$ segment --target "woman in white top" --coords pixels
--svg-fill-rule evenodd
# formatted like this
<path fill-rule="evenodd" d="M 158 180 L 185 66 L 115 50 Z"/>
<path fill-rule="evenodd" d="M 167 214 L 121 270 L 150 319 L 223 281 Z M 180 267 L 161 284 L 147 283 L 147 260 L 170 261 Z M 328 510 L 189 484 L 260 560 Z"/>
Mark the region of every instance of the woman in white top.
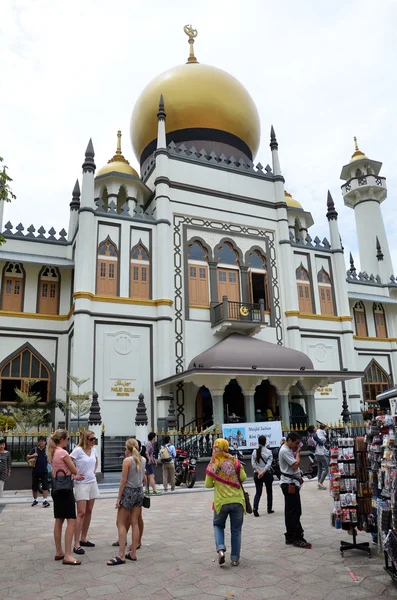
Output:
<path fill-rule="evenodd" d="M 256 488 L 256 493 L 254 498 L 253 513 L 255 517 L 259 517 L 258 508 L 263 488 L 263 484 L 265 484 L 267 496 L 267 512 L 270 514 L 274 512 L 272 508 L 273 496 L 272 490 L 273 480 L 273 471 L 272 469 L 273 455 L 270 449 L 266 448 L 266 437 L 262 435 L 258 439 L 258 448 L 253 451 L 251 458 L 251 463 L 254 473 L 254 481 Z"/>
<path fill-rule="evenodd" d="M 93 547 L 96 545 L 87 539 L 95 499 L 99 497 L 99 490 L 95 474 L 98 464 L 98 458 L 96 450 L 94 446 L 96 440 L 94 432 L 88 430 L 83 432 L 80 437 L 79 445 L 75 447 L 70 456 L 75 464 L 79 473 L 84 475 L 84 479 L 76 482 L 74 489 L 77 506 L 77 517 L 74 540 L 74 547 L 73 552 L 80 555 L 85 554 L 83 547 Z"/>

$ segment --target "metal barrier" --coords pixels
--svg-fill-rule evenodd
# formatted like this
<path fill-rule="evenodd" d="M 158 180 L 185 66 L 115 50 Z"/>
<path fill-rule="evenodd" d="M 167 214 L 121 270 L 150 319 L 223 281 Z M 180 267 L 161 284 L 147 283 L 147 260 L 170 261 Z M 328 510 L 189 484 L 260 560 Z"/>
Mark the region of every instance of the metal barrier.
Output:
<path fill-rule="evenodd" d="M 6 442 L 6 450 L 10 451 L 12 462 L 26 462 L 27 456 L 33 448 L 37 447 L 39 437 L 42 436 L 48 437 L 54 430 L 43 429 L 29 431 L 21 432 L 23 431 L 8 430 L 4 431 L 4 435 L 0 435 Z M 82 429 L 76 432 L 71 431 L 69 434 L 69 442 L 65 449 L 70 452 L 78 444 L 80 437 L 80 433 L 85 430 Z"/>

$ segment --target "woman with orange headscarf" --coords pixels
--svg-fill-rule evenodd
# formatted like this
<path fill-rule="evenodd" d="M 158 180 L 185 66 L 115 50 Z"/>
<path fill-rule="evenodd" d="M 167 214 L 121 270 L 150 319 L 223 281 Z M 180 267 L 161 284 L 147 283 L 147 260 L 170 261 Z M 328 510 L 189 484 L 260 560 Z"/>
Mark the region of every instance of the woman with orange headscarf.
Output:
<path fill-rule="evenodd" d="M 225 439 L 220 438 L 215 441 L 211 461 L 206 470 L 205 488 L 214 488 L 214 518 L 213 522 L 214 528 L 216 550 L 218 554 L 218 565 L 224 565 L 226 548 L 224 540 L 224 532 L 228 515 L 230 517 L 231 537 L 231 566 L 238 566 L 240 557 L 242 524 L 245 512 L 245 503 L 244 494 L 239 482 L 245 482 L 246 474 L 239 460 L 233 457 L 229 452 L 229 442 Z"/>

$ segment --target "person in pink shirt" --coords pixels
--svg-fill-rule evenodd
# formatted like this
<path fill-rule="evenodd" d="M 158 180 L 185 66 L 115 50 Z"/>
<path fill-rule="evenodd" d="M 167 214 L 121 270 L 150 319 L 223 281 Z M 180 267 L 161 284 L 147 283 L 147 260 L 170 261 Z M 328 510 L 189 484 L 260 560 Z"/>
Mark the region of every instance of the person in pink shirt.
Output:
<path fill-rule="evenodd" d="M 72 553 L 72 542 L 75 530 L 76 522 L 76 508 L 73 490 L 69 490 L 56 493 L 52 495 L 53 499 L 54 513 L 55 522 L 54 527 L 54 539 L 56 548 L 55 561 L 62 560 L 63 564 L 68 565 L 80 565 L 81 561 L 75 559 Z M 77 469 L 65 448 L 69 440 L 69 433 L 65 430 L 59 429 L 49 436 L 47 443 L 47 456 L 52 469 L 52 477 L 56 477 L 57 471 L 61 471 L 60 475 L 72 475 L 77 482 L 85 478 L 83 475 L 78 475 Z M 65 532 L 65 552 L 63 552 L 62 545 L 62 529 L 65 518 L 67 522 L 67 526 Z"/>

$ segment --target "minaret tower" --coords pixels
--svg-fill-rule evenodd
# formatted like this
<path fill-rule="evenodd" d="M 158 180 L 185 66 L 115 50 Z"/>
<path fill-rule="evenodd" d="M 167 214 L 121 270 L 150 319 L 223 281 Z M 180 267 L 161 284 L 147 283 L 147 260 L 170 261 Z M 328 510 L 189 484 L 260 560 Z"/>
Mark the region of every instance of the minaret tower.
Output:
<path fill-rule="evenodd" d="M 349 163 L 342 168 L 341 179 L 347 182 L 341 186 L 345 205 L 354 209 L 358 241 L 361 271 L 365 271 L 369 274 L 379 275 L 384 283 L 388 283 L 390 276 L 394 273 L 380 205 L 387 196 L 386 178 L 378 175 L 382 166 L 380 162 L 370 159 L 358 148 L 357 139 L 354 138 L 355 150 Z M 379 248 L 381 248 L 382 260 L 379 259 Z"/>

